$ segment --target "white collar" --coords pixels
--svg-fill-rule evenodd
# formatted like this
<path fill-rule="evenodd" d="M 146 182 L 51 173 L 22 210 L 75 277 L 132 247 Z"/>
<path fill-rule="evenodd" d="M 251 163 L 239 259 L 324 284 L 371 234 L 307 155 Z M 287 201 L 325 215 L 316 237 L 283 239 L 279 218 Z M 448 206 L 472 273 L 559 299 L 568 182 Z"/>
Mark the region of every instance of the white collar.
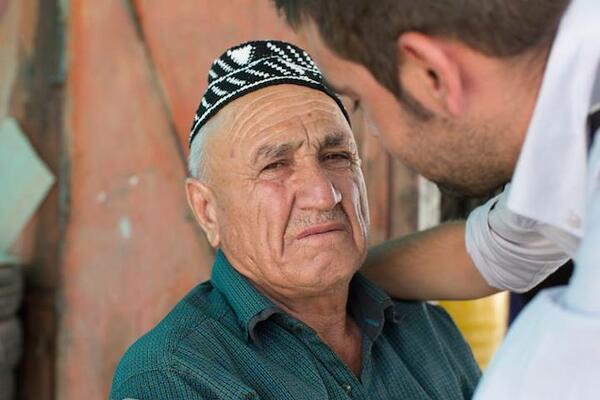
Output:
<path fill-rule="evenodd" d="M 600 61 L 600 0 L 573 0 L 563 17 L 550 53 L 539 96 L 513 178 L 508 200 L 508 208 L 518 214 L 554 226 L 577 237 L 582 237 L 584 228 L 587 188 L 587 117 L 590 110 L 591 95 Z"/>

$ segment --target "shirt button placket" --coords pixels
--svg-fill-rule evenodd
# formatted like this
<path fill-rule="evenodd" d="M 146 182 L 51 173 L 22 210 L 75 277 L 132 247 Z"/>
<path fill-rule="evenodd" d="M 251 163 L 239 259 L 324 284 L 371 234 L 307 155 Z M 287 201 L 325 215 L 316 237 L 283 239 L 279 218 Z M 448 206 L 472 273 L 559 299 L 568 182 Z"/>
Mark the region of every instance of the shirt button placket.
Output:
<path fill-rule="evenodd" d="M 347 383 L 343 383 L 341 386 L 344 391 L 349 395 L 350 395 L 352 391 L 352 387 L 351 385 Z"/>

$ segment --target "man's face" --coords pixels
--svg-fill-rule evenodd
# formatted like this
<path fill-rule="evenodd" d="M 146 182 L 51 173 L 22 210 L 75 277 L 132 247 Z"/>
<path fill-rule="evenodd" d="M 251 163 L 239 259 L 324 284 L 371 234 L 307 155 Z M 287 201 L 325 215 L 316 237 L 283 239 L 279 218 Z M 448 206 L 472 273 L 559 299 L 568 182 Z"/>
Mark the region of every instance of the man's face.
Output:
<path fill-rule="evenodd" d="M 348 282 L 365 257 L 368 214 L 364 180 L 352 132 L 341 111 L 332 99 L 319 91 L 296 85 L 277 85 L 254 92 L 234 101 L 220 112 L 212 121 L 219 131 L 211 134 L 206 143 L 208 186 L 214 192 L 217 224 L 222 248 L 234 266 L 266 292 L 320 293 L 324 290 Z"/>
<path fill-rule="evenodd" d="M 406 165 L 434 182 L 447 191 L 470 195 L 480 195 L 490 192 L 510 180 L 518 154 L 520 143 L 515 143 L 515 121 L 504 121 L 499 115 L 515 115 L 505 106 L 512 102 L 518 110 L 517 98 L 507 99 L 500 96 L 480 96 L 472 108 L 473 112 L 461 118 L 446 118 L 435 115 L 426 120 L 420 119 L 374 78 L 367 68 L 357 63 L 341 58 L 325 45 L 314 24 L 309 22 L 302 26 L 298 33 L 328 81 L 335 91 L 354 100 L 373 127 L 372 133 L 379 136 L 385 146 Z"/>

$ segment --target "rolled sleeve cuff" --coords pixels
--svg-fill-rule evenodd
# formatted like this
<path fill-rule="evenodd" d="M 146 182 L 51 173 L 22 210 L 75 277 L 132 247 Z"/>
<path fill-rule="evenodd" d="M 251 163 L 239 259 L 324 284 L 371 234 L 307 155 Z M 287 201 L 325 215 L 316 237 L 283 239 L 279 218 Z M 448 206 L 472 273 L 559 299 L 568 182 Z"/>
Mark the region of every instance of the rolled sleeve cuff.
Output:
<path fill-rule="evenodd" d="M 506 208 L 505 191 L 503 193 L 477 208 L 467 217 L 465 243 L 466 249 L 479 272 L 489 285 L 501 290 L 509 290 L 515 292 L 526 292 L 537 285 L 568 260 L 568 256 L 552 243 L 535 230 L 535 222 L 516 215 Z"/>

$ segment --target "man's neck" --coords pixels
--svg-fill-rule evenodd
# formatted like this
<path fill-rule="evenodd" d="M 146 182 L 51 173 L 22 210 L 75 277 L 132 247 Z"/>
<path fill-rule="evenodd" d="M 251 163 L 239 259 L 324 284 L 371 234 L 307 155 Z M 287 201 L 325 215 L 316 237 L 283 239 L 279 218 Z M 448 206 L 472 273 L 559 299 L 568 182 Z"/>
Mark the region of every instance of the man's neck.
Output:
<path fill-rule="evenodd" d="M 283 296 L 268 290 L 262 290 L 270 299 L 284 311 L 313 329 L 322 340 L 329 345 L 332 349 L 348 366 L 358 377 L 360 373 L 361 361 L 361 343 L 362 339 L 360 330 L 347 311 L 347 305 L 349 289 L 349 282 L 338 288 L 333 289 L 326 293 L 307 296 L 300 294 L 296 296 L 287 294 Z"/>

